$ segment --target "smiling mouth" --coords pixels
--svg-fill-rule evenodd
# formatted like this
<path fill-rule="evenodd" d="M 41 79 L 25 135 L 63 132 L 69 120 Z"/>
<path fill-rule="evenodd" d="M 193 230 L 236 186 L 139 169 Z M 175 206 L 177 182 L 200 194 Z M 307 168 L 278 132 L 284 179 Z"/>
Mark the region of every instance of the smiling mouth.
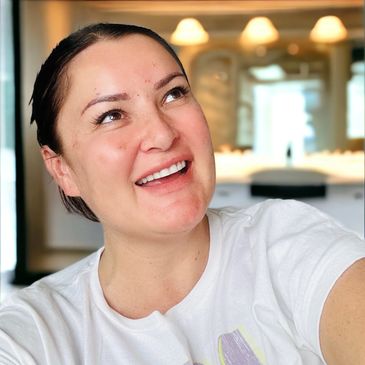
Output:
<path fill-rule="evenodd" d="M 147 176 L 138 180 L 136 183 L 138 186 L 142 186 L 150 182 L 157 180 L 163 179 L 169 176 L 176 174 L 183 174 L 187 171 L 188 167 L 188 162 L 184 160 L 176 163 L 168 167 Z"/>

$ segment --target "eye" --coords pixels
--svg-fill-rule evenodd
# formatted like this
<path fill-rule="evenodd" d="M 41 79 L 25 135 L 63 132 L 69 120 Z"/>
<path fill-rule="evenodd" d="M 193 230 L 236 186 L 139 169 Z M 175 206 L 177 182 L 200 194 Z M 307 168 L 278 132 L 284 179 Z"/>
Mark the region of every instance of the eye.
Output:
<path fill-rule="evenodd" d="M 171 90 L 165 95 L 164 100 L 165 103 L 169 103 L 176 100 L 181 98 L 187 94 L 189 90 L 188 88 L 184 87 L 176 87 Z"/>
<path fill-rule="evenodd" d="M 122 111 L 118 109 L 114 110 L 111 110 L 104 113 L 99 116 L 96 120 L 96 124 L 105 124 L 120 120 L 124 118 L 124 115 Z"/>

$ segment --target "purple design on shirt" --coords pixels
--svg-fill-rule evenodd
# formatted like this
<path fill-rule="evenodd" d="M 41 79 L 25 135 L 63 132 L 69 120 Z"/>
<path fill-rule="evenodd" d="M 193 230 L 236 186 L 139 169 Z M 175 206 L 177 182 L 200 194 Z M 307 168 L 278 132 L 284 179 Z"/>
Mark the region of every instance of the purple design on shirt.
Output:
<path fill-rule="evenodd" d="M 248 344 L 239 331 L 238 329 L 233 332 L 221 335 L 218 340 L 219 351 L 222 365 L 262 365 L 258 359 Z"/>

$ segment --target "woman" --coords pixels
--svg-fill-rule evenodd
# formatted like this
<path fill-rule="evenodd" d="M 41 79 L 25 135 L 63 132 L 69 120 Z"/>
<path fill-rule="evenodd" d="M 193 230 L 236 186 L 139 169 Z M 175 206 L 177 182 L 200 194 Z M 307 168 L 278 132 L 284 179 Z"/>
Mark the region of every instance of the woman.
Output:
<path fill-rule="evenodd" d="M 34 86 L 32 120 L 36 120 L 41 151 L 46 167 L 58 185 L 67 209 L 101 222 L 104 232 L 104 248 L 63 271 L 43 279 L 9 298 L 0 311 L 0 364 L 251 364 L 360 364 L 365 358 L 365 260 L 365 245 L 359 238 L 339 227 L 327 217 L 310 207 L 293 201 L 268 201 L 246 210 L 230 209 L 206 210 L 213 192 L 215 178 L 213 153 L 205 117 L 192 94 L 182 64 L 167 43 L 150 30 L 130 25 L 97 24 L 85 28 L 69 36 L 56 47 L 41 69 Z"/>

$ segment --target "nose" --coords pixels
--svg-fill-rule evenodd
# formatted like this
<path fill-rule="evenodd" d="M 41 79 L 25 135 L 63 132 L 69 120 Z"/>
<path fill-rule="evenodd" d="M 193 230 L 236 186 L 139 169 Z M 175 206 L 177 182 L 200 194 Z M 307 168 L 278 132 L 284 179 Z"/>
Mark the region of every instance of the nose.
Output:
<path fill-rule="evenodd" d="M 172 120 L 166 116 L 163 112 L 157 109 L 158 110 L 149 110 L 149 113 L 144 117 L 145 121 L 142 127 L 143 128 L 142 139 L 140 147 L 143 152 L 158 151 L 165 151 L 169 150 L 174 143 L 178 136 L 178 131 L 174 128 Z"/>

